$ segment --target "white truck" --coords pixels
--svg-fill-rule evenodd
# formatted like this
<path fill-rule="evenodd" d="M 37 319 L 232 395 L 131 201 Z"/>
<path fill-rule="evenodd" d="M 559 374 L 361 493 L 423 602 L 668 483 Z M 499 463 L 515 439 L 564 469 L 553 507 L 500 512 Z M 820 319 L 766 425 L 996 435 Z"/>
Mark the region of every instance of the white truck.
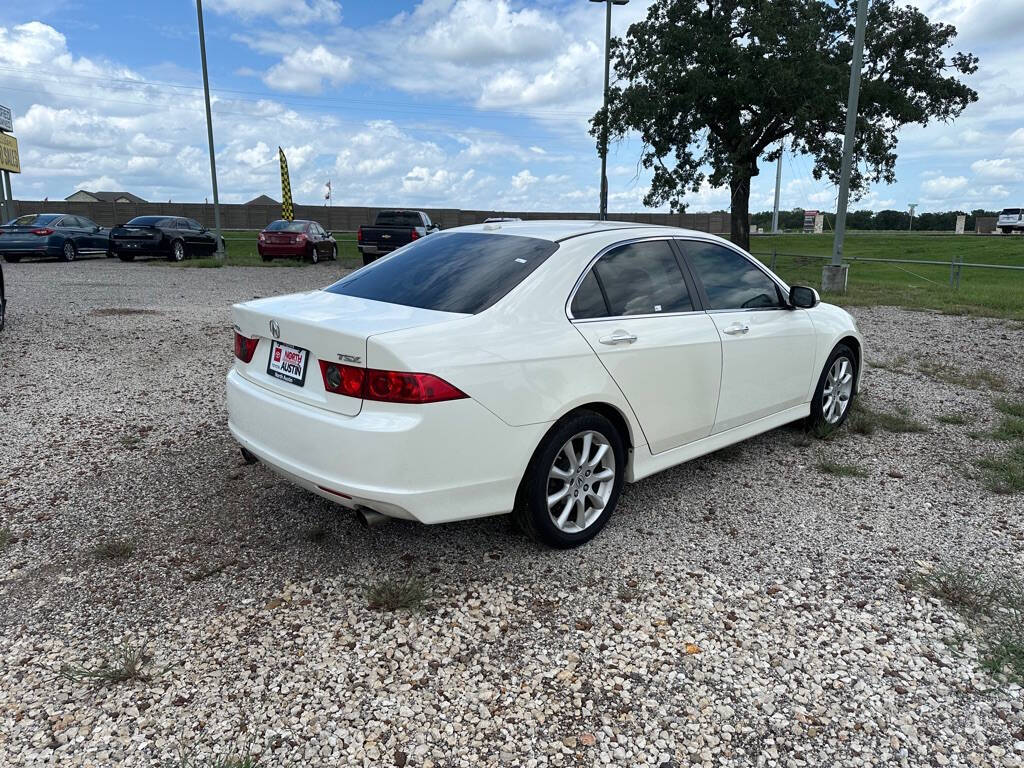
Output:
<path fill-rule="evenodd" d="M 998 217 L 997 224 L 998 229 L 1004 234 L 1010 234 L 1014 231 L 1024 231 L 1024 208 L 1005 208 L 1000 213 Z"/>

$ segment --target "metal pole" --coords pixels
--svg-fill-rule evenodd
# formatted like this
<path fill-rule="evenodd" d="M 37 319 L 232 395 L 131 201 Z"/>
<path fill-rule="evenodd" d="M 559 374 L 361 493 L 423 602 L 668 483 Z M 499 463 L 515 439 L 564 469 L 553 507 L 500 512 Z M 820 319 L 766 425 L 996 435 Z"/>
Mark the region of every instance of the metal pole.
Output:
<path fill-rule="evenodd" d="M 10 216 L 13 218 L 16 216 L 16 207 L 12 191 L 11 182 L 11 175 L 10 171 L 4 171 L 4 181 L 6 194 L 6 198 Z"/>
<path fill-rule="evenodd" d="M 856 26 L 851 70 L 845 131 L 833 251 L 831 265 L 837 267 L 842 265 L 843 245 L 845 233 L 850 179 L 855 136 L 866 19 L 867 0 L 858 0 Z"/>
<path fill-rule="evenodd" d="M 780 152 L 777 164 L 776 175 L 774 203 L 772 221 L 772 233 L 775 234 L 779 232 L 778 220 L 779 218 L 780 195 L 782 172 L 782 155 L 784 151 L 784 139 L 780 144 Z"/>
<path fill-rule="evenodd" d="M 213 196 L 214 200 L 214 222 L 216 242 L 216 259 L 223 259 L 225 255 L 223 250 L 216 169 L 211 107 L 210 100 L 202 6 L 202 0 L 196 0 L 198 20 L 198 27 L 204 88 L 205 108 L 208 133 L 208 138 Z"/>
<path fill-rule="evenodd" d="M 0 224 L 5 224 L 13 218 L 9 213 L 4 186 L 2 177 L 0 180 Z M 0 178 L 6 172 L 0 171 Z"/>
<path fill-rule="evenodd" d="M 607 160 L 608 126 L 608 112 L 607 114 L 610 71 L 610 45 L 612 0 L 606 0 L 606 34 L 603 103 L 604 113 L 604 123 L 602 131 L 600 207 L 599 219 L 603 221 L 607 220 L 608 196 L 608 184 L 606 172 Z"/>

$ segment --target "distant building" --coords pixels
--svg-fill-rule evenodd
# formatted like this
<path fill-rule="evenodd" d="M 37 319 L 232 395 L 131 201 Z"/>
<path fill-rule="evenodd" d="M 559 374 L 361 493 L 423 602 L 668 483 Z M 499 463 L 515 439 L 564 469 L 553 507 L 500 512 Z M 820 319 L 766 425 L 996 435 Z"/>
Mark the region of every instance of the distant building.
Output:
<path fill-rule="evenodd" d="M 271 205 L 278 206 L 280 203 L 267 195 L 262 194 L 259 196 L 246 202 L 245 205 Z"/>
<path fill-rule="evenodd" d="M 147 201 L 133 194 L 127 192 L 113 191 L 102 191 L 92 192 L 85 190 L 79 190 L 64 199 L 67 201 L 76 202 L 98 202 L 121 203 L 146 203 Z"/>

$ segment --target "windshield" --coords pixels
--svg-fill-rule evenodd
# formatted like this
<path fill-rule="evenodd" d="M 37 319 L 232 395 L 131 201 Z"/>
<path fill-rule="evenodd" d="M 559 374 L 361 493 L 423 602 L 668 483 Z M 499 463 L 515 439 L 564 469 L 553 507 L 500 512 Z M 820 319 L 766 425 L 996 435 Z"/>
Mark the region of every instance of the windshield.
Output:
<path fill-rule="evenodd" d="M 396 251 L 391 255 L 353 273 L 326 289 L 333 293 L 384 302 L 454 313 L 474 314 L 485 310 L 503 297 L 529 275 L 559 248 L 557 243 L 536 238 L 482 233 L 435 233 Z"/>
<path fill-rule="evenodd" d="M 6 226 L 41 226 L 49 224 L 53 222 L 60 217 L 60 214 L 28 214 L 19 217 L 9 222 Z"/>
<path fill-rule="evenodd" d="M 423 225 L 423 221 L 419 213 L 411 211 L 383 211 L 377 214 L 375 226 L 398 226 L 417 227 Z"/>
<path fill-rule="evenodd" d="M 264 231 L 304 232 L 307 225 L 307 221 L 295 221 L 279 220 L 273 222 L 266 227 Z"/>
<path fill-rule="evenodd" d="M 133 218 L 124 226 L 164 226 L 169 220 L 167 217 L 153 216 L 141 216 Z"/>

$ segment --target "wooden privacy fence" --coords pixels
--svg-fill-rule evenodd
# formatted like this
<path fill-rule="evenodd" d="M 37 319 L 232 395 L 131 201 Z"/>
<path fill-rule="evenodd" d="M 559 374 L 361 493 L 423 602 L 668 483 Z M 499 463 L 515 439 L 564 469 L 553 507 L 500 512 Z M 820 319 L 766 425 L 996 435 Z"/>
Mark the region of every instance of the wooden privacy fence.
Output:
<path fill-rule="evenodd" d="M 167 215 L 193 218 L 208 227 L 213 227 L 213 205 L 202 203 L 122 203 L 18 200 L 14 202 L 15 216 L 30 213 L 66 213 L 85 216 L 103 226 L 115 226 L 140 215 Z M 569 212 L 531 212 L 468 210 L 448 208 L 417 208 L 426 212 L 432 220 L 445 229 L 464 225 L 480 223 L 490 217 L 517 217 L 525 220 L 558 219 L 590 220 L 598 218 L 593 213 Z M 698 213 L 613 213 L 608 216 L 612 220 L 680 227 L 717 234 L 728 234 L 730 222 L 728 212 Z M 361 225 L 372 223 L 377 212 L 389 208 L 379 207 L 294 205 L 295 219 L 313 219 L 330 231 L 353 232 Z M 281 217 L 281 205 L 220 204 L 221 224 L 223 229 L 256 230 Z"/>

